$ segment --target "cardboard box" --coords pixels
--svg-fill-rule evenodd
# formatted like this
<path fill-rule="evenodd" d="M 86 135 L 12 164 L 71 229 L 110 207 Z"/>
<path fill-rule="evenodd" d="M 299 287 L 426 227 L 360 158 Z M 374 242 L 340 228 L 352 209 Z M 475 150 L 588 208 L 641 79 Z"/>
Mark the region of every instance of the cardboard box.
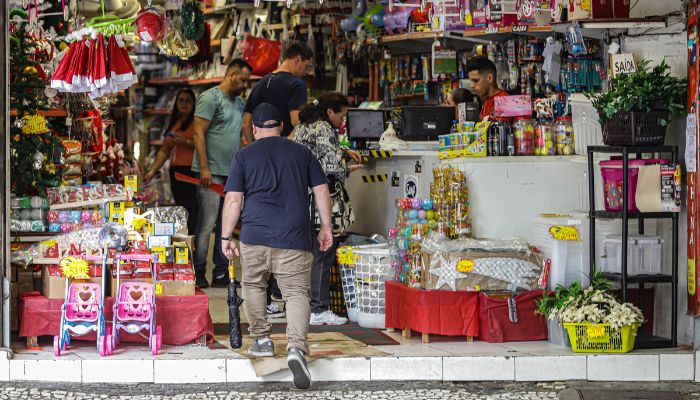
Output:
<path fill-rule="evenodd" d="M 16 272 L 16 279 L 15 281 L 19 283 L 32 283 L 33 281 L 33 269 L 29 268 L 18 268 Z"/>
<path fill-rule="evenodd" d="M 630 0 L 573 0 L 573 11 L 569 8 L 568 17 L 570 21 L 586 19 L 602 19 L 629 18 L 630 8 Z"/>
<path fill-rule="evenodd" d="M 11 283 L 10 286 L 10 300 L 17 299 L 19 296 L 18 287 L 17 283 Z"/>
<path fill-rule="evenodd" d="M 63 299 L 65 295 L 66 282 L 66 278 L 62 276 L 54 276 L 49 274 L 47 266 L 43 266 L 42 271 L 42 294 L 49 299 Z M 89 278 L 89 282 L 101 284 L 103 278 L 99 277 Z"/>
<path fill-rule="evenodd" d="M 192 282 L 174 280 L 172 281 L 160 281 L 156 284 L 160 286 L 160 295 L 165 296 L 193 296 L 195 293 L 195 284 L 196 283 Z"/>
<path fill-rule="evenodd" d="M 19 321 L 18 304 L 18 300 L 16 299 L 11 299 L 10 302 L 10 330 L 13 331 L 18 331 L 19 329 Z"/>
<path fill-rule="evenodd" d="M 196 250 L 195 241 L 195 236 L 189 235 L 173 235 L 172 238 L 172 242 L 175 243 L 180 242 L 184 242 L 187 246 L 189 248 L 190 254 L 194 254 L 195 248 Z"/>
<path fill-rule="evenodd" d="M 27 282 L 17 283 L 17 292 L 18 298 L 22 296 L 22 294 L 30 292 L 32 292 L 34 289 L 33 279 L 31 282 Z"/>

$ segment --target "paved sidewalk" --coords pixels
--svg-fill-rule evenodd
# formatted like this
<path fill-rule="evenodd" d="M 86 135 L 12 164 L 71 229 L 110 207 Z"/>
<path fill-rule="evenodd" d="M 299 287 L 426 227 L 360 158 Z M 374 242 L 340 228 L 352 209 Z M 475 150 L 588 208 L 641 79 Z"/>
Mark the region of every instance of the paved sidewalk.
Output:
<path fill-rule="evenodd" d="M 144 400 L 174 399 L 178 400 L 197 399 L 303 400 L 308 399 L 409 400 L 456 399 L 473 400 L 547 400 L 551 399 L 570 400 L 580 400 L 579 389 L 583 392 L 594 390 L 600 391 L 609 390 L 613 398 L 628 399 L 624 394 L 626 390 L 644 392 L 646 397 L 633 397 L 637 399 L 668 399 L 700 400 L 700 384 L 682 383 L 661 384 L 657 383 L 580 382 L 530 383 L 493 383 L 408 382 L 372 382 L 316 383 L 310 391 L 293 390 L 287 383 L 241 384 L 158 385 L 154 384 L 122 385 L 70 384 L 12 382 L 0 389 L 0 399 L 51 399 L 72 400 L 95 399 Z M 661 397 L 662 392 L 673 393 L 672 397 Z"/>
<path fill-rule="evenodd" d="M 459 384 L 426 382 L 422 383 L 410 382 L 377 383 L 357 382 L 325 384 L 315 384 L 310 391 L 293 390 L 289 384 L 276 384 L 182 385 L 155 385 L 151 384 L 129 385 L 62 384 L 44 383 L 29 383 L 13 382 L 0 389 L 0 399 L 55 399 L 70 400 L 97 399 L 142 400 L 179 399 L 207 399 L 296 400 L 309 399 L 406 400 L 413 399 L 430 400 L 434 399 L 455 400 L 546 400 L 557 399 L 557 391 L 552 384 L 545 387 L 533 384 L 507 383 Z M 565 387 L 562 383 L 559 388 Z"/>

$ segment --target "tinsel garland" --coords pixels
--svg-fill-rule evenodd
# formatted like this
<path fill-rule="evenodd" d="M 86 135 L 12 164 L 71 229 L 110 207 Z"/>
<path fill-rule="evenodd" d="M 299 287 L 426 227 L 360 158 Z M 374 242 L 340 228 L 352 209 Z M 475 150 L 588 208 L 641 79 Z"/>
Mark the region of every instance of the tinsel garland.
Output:
<path fill-rule="evenodd" d="M 187 39 L 197 41 L 203 36 L 204 30 L 204 15 L 195 1 L 187 1 L 182 5 L 181 14 L 182 23 L 181 28 L 182 32 Z"/>

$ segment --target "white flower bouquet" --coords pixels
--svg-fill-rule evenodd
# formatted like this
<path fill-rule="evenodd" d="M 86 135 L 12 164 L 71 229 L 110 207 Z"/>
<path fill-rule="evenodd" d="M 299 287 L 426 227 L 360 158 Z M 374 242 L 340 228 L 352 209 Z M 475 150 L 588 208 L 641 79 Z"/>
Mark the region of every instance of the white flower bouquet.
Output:
<path fill-rule="evenodd" d="M 610 324 L 613 329 L 617 330 L 626 325 L 636 325 L 641 324 L 644 320 L 643 315 L 640 309 L 629 303 L 621 303 L 612 295 L 606 290 L 590 287 L 577 296 L 572 295 L 565 300 L 560 308 L 552 309 L 548 317 L 552 319 L 559 316 L 563 323 L 580 323 L 603 324 Z"/>

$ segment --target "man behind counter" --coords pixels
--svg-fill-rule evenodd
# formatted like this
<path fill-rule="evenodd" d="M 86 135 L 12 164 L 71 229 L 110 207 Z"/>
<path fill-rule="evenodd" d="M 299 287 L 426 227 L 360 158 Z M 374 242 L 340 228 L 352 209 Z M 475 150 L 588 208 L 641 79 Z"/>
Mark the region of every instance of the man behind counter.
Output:
<path fill-rule="evenodd" d="M 495 106 L 494 98 L 498 96 L 509 96 L 506 91 L 499 89 L 497 82 L 497 70 L 494 64 L 486 58 L 476 58 L 467 65 L 467 70 L 473 93 L 479 97 L 482 103 L 482 107 L 480 117 L 482 119 L 492 114 L 494 110 Z"/>

